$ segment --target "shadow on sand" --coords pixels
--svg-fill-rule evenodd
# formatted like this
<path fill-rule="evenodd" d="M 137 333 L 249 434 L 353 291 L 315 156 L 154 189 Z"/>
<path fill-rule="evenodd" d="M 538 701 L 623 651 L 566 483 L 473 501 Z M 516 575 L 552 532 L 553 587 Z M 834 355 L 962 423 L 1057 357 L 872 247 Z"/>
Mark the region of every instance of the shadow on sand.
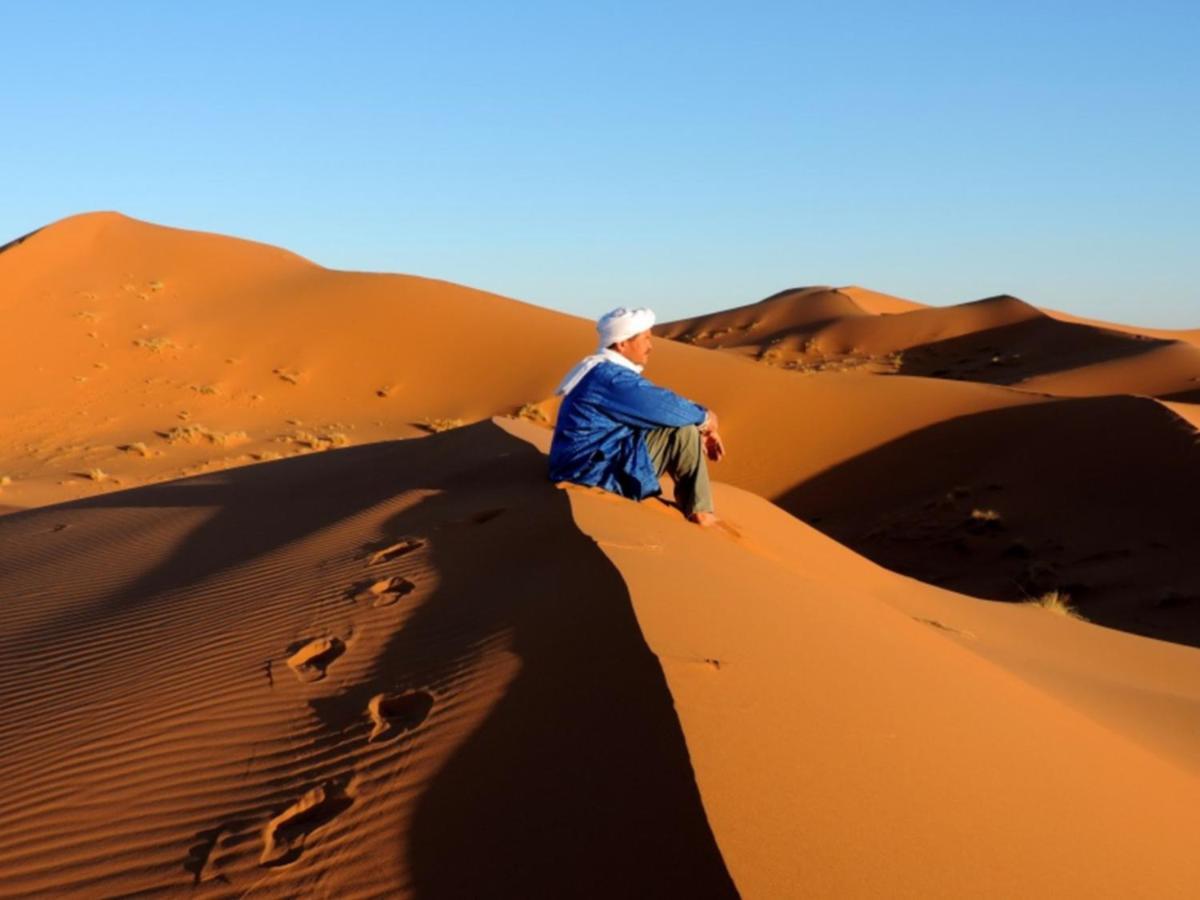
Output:
<path fill-rule="evenodd" d="M 414 489 L 427 492 L 419 503 L 390 516 L 381 538 L 418 537 L 437 577 L 437 585 L 390 637 L 369 679 L 312 706 L 334 744 L 362 733 L 362 713 L 371 695 L 384 689 L 424 701 L 402 731 L 420 724 L 421 741 L 459 741 L 448 760 L 426 783 L 416 784 L 415 817 L 398 845 L 416 897 L 728 897 L 737 895 L 703 810 L 683 735 L 661 667 L 642 637 L 622 576 L 589 537 L 575 527 L 567 496 L 545 481 L 545 456 L 489 421 L 426 438 L 351 448 L 116 493 L 6 518 L 0 527 L 18 527 L 26 515 L 57 517 L 99 508 L 124 507 L 124 522 L 156 507 L 208 506 L 213 513 L 163 559 L 127 586 L 71 611 L 100 630 L 153 598 L 244 564 Z M 470 690 L 498 654 L 514 674 L 502 693 L 483 707 L 482 722 L 465 736 L 455 734 L 455 707 L 471 704 Z M 52 638 L 62 621 L 39 625 L 42 638 Z"/>
<path fill-rule="evenodd" d="M 1097 624 L 1192 646 L 1200 646 L 1200 579 L 1193 561 L 1200 555 L 1200 532 L 1195 527 L 1195 511 L 1200 502 L 1200 446 L 1193 431 L 1158 402 L 1144 398 L 1115 396 L 1066 399 L 970 414 L 920 429 L 830 468 L 776 498 L 776 503 L 859 553 L 892 570 L 963 593 L 999 600 L 1018 601 L 1058 589 L 1068 593 L 1080 612 Z"/>

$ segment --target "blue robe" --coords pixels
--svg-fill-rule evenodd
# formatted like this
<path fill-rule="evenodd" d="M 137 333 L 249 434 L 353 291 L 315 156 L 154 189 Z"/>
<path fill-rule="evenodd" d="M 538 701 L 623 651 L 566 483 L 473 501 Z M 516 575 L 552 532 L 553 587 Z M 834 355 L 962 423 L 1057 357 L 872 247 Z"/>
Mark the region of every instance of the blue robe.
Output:
<path fill-rule="evenodd" d="M 644 437 L 650 429 L 702 424 L 707 414 L 706 408 L 652 383 L 633 370 L 605 361 L 595 366 L 565 396 L 559 411 L 549 457 L 549 476 L 552 481 L 565 481 L 598 487 L 637 500 L 662 493 Z"/>

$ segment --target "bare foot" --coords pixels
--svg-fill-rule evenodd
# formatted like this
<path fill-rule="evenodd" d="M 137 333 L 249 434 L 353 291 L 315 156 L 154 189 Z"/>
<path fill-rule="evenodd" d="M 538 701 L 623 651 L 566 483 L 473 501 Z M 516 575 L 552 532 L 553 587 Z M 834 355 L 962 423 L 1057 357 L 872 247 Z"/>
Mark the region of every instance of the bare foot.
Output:
<path fill-rule="evenodd" d="M 703 527 L 709 527 L 718 524 L 720 520 L 713 511 L 697 511 L 687 516 L 688 520 Z"/>

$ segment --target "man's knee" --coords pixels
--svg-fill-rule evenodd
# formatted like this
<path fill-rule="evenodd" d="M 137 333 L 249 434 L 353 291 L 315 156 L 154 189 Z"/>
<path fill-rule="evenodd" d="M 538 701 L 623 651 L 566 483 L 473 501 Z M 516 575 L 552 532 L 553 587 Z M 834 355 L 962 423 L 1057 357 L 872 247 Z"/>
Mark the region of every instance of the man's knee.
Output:
<path fill-rule="evenodd" d="M 681 464 L 694 465 L 701 456 L 701 436 L 697 425 L 687 425 L 676 428 L 673 432 L 671 437 L 675 457 Z"/>

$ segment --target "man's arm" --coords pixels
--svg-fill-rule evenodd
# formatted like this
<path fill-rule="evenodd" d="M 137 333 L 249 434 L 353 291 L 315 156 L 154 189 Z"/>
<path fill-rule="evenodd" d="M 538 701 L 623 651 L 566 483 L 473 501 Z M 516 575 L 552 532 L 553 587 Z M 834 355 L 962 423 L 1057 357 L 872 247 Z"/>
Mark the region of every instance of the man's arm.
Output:
<path fill-rule="evenodd" d="M 678 427 L 689 425 L 701 425 L 708 420 L 709 411 L 704 407 L 684 398 L 670 390 L 655 385 L 633 372 L 622 372 L 596 386 L 599 390 L 595 403 L 615 420 L 639 428 Z"/>

